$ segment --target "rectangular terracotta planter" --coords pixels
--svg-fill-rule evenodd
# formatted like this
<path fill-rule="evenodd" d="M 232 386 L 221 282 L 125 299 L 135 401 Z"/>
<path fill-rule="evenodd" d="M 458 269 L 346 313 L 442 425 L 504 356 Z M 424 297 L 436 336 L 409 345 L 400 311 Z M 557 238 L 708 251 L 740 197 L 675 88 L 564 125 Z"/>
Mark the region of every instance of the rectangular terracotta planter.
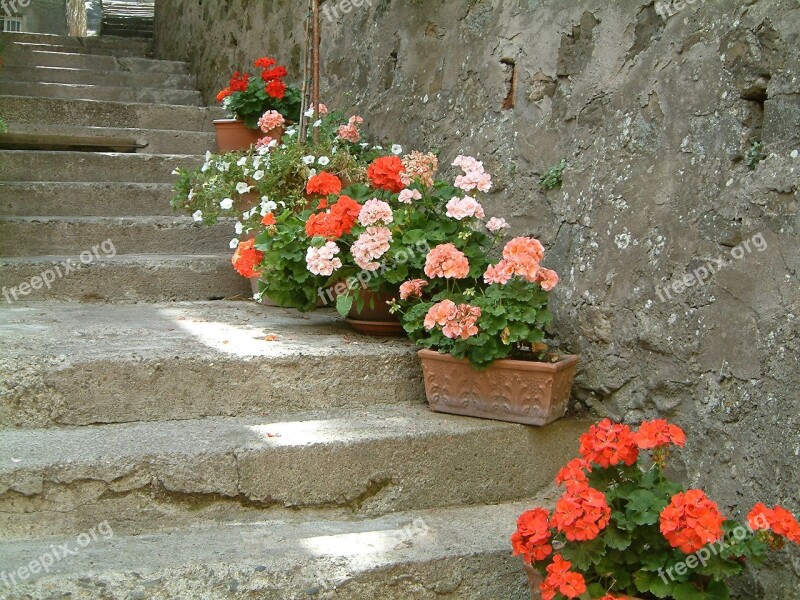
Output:
<path fill-rule="evenodd" d="M 548 363 L 505 359 L 496 361 L 485 371 L 476 371 L 467 360 L 462 360 L 424 348 L 417 353 L 422 361 L 427 399 L 431 409 L 439 412 L 541 426 L 553 422 L 565 414 L 579 357 L 575 355 L 564 355 L 558 363 Z"/>

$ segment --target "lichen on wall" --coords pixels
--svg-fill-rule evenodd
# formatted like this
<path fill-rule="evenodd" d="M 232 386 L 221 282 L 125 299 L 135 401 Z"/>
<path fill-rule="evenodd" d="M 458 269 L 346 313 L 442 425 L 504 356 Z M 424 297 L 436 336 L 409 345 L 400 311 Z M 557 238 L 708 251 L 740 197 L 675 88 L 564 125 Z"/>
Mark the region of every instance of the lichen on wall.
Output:
<path fill-rule="evenodd" d="M 509 218 L 515 234 L 536 234 L 549 250 L 546 265 L 559 271 L 563 280 L 554 294 L 554 332 L 565 347 L 582 355 L 574 392 L 575 407 L 631 422 L 662 415 L 687 428 L 690 445 L 676 457 L 681 474 L 692 486 L 704 486 L 728 515 L 740 517 L 758 499 L 800 511 L 800 404 L 799 397 L 800 227 L 800 8 L 795 0 L 699 0 L 693 3 L 508 0 L 365 1 L 346 12 L 333 0 L 323 22 L 323 96 L 327 104 L 366 116 L 369 133 L 401 143 L 406 148 L 438 148 L 444 165 L 461 152 L 479 155 L 496 179 L 486 212 Z M 177 1 L 158 6 L 157 49 L 163 58 L 190 58 L 209 100 L 234 68 L 267 52 L 299 69 L 305 2 Z M 738 598 L 800 598 L 800 554 L 787 552 L 737 583 Z M 539 176 L 562 159 L 568 160 L 561 188 L 541 190 Z"/>

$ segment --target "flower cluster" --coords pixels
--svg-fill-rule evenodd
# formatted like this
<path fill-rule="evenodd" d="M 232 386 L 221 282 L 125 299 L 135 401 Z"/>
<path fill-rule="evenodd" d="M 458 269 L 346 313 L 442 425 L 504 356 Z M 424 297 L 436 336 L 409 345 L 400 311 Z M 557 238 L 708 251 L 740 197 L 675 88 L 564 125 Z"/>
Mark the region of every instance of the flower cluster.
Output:
<path fill-rule="evenodd" d="M 466 192 L 476 189 L 482 192 L 489 192 L 492 186 L 492 178 L 484 169 L 483 163 L 471 157 L 459 155 L 451 165 L 459 167 L 465 172 L 457 177 L 454 186 Z"/>
<path fill-rule="evenodd" d="M 763 503 L 757 503 L 747 516 L 747 522 L 751 529 L 756 530 L 771 530 L 775 534 L 783 537 L 795 543 L 800 544 L 800 526 L 792 513 L 781 506 L 777 505 L 770 509 Z"/>
<path fill-rule="evenodd" d="M 311 247 L 307 248 L 306 261 L 308 270 L 315 275 L 330 275 L 342 266 L 341 259 L 335 256 L 341 251 L 334 242 L 328 241 L 321 248 Z"/>
<path fill-rule="evenodd" d="M 623 463 L 630 466 L 636 462 L 639 455 L 639 450 L 634 436 L 631 430 L 627 425 L 615 423 L 606 418 L 596 425 L 592 425 L 587 432 L 580 437 L 580 452 L 585 460 L 605 468 Z"/>
<path fill-rule="evenodd" d="M 435 277 L 463 279 L 469 274 L 469 262 L 466 256 L 451 243 L 437 245 L 429 252 L 426 258 L 424 270 L 425 274 L 429 277 Z"/>
<path fill-rule="evenodd" d="M 250 278 L 258 276 L 258 272 L 257 268 L 263 259 L 264 253 L 254 248 L 255 243 L 253 239 L 239 241 L 232 259 L 232 263 L 235 270 L 244 277 Z"/>
<path fill-rule="evenodd" d="M 716 503 L 710 500 L 702 490 L 690 490 L 673 496 L 669 504 L 660 514 L 660 530 L 671 546 L 675 547 L 688 554 L 695 552 L 710 542 L 715 542 L 722 538 L 723 532 L 722 525 L 725 520 L 721 514 Z"/>
<path fill-rule="evenodd" d="M 517 520 L 517 530 L 512 534 L 511 541 L 515 555 L 521 555 L 525 561 L 529 563 L 546 559 L 553 551 L 551 543 L 552 537 L 549 524 L 550 518 L 548 511 L 542 508 L 536 508 L 522 513 Z"/>
<path fill-rule="evenodd" d="M 401 284 L 399 291 L 401 299 L 406 300 L 413 297 L 421 297 L 423 293 L 423 287 L 429 285 L 427 281 L 420 279 L 412 279 L 414 280 L 407 281 Z"/>
<path fill-rule="evenodd" d="M 355 261 L 358 266 L 367 271 L 376 271 L 381 265 L 374 261 L 380 258 L 389 250 L 392 239 L 392 235 L 390 230 L 384 227 L 380 227 L 370 226 L 363 232 L 353 244 L 351 250 Z"/>
<path fill-rule="evenodd" d="M 373 198 L 365 203 L 362 208 L 359 215 L 359 223 L 365 227 L 379 223 L 388 224 L 392 223 L 393 219 L 393 213 L 390 205 L 383 201 Z"/>
<path fill-rule="evenodd" d="M 399 193 L 404 189 L 405 185 L 402 180 L 401 176 L 404 171 L 403 163 L 399 157 L 392 155 L 376 159 L 368 168 L 367 173 L 370 181 L 375 188 L 389 191 L 393 193 Z"/>
<path fill-rule="evenodd" d="M 342 189 L 342 185 L 341 181 L 337 176 L 325 171 L 323 171 L 310 178 L 306 186 L 306 192 L 311 195 L 317 194 L 324 196 L 339 194 Z"/>
<path fill-rule="evenodd" d="M 469 196 L 462 197 L 464 198 L 454 197 L 445 205 L 447 210 L 446 215 L 457 220 L 461 220 L 470 217 L 477 217 L 482 219 L 485 215 L 483 207 L 478 203 L 476 199 Z"/>
<path fill-rule="evenodd" d="M 337 239 L 350 232 L 352 228 L 356 223 L 362 206 L 348 196 L 343 195 L 325 212 L 310 215 L 305 226 L 306 233 L 311 238 L 319 236 L 330 239 Z"/>
<path fill-rule="evenodd" d="M 351 116 L 349 119 L 348 124 L 340 126 L 338 130 L 338 134 L 341 139 L 353 143 L 358 143 L 361 139 L 361 134 L 358 127 L 363 123 L 363 118 L 359 116 Z"/>
<path fill-rule="evenodd" d="M 591 540 L 596 538 L 609 522 L 611 510 L 603 493 L 586 485 L 572 485 L 567 491 L 557 502 L 553 515 L 552 522 L 558 531 L 564 533 L 567 540 Z"/>
<path fill-rule="evenodd" d="M 434 184 L 434 177 L 438 169 L 438 158 L 432 153 L 422 153 L 418 151 L 413 151 L 402 158 L 403 171 L 401 174 L 401 180 L 406 187 L 417 181 L 422 186 L 429 187 Z"/>
<path fill-rule="evenodd" d="M 585 579 L 581 574 L 570 570 L 572 563 L 563 559 L 562 554 L 556 554 L 553 558 L 553 562 L 546 569 L 546 576 L 544 581 L 540 586 L 542 600 L 553 600 L 558 592 L 568 598 L 576 598 L 585 593 L 587 590 Z"/>
<path fill-rule="evenodd" d="M 285 123 L 285 118 L 281 114 L 274 110 L 270 110 L 265 112 L 260 118 L 258 122 L 259 127 L 264 133 L 268 133 L 275 129 L 282 127 Z"/>
<path fill-rule="evenodd" d="M 445 299 L 430 308 L 425 318 L 424 327 L 429 330 L 434 329 L 437 325 L 442 328 L 442 332 L 447 338 L 464 340 L 479 333 L 476 323 L 481 314 L 480 308 L 466 304 L 457 305 L 449 299 Z"/>

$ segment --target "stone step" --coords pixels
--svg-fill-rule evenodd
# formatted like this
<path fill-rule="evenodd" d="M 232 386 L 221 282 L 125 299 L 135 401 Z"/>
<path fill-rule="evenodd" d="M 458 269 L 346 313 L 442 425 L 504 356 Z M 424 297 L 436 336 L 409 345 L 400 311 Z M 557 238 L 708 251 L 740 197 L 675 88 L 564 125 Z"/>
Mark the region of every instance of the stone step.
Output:
<path fill-rule="evenodd" d="M 204 499 L 256 506 L 299 509 L 348 508 L 361 515 L 521 500 L 551 485 L 558 469 L 577 453 L 579 435 L 586 423 L 566 419 L 542 428 L 435 413 L 420 405 L 320 411 L 246 418 L 219 418 L 3 432 L 0 446 L 0 539 L 74 533 L 106 519 L 112 528 L 127 527 L 133 534 L 170 523 L 171 503 Z M 153 497 L 159 492 L 169 496 L 163 518 Z"/>
<path fill-rule="evenodd" d="M 159 215 L 166 216 L 174 214 L 169 204 L 172 193 L 170 184 L 118 183 L 101 182 L 85 183 L 55 182 L 28 182 L 6 183 L 0 182 L 0 218 L 8 216 L 138 216 Z"/>
<path fill-rule="evenodd" d="M 111 47 L 85 46 L 68 43 L 62 44 L 54 40 L 52 43 L 29 42 L 15 41 L 9 44 L 8 47 L 17 51 L 41 51 L 50 52 L 73 53 L 96 56 L 109 56 L 143 58 L 148 58 L 148 50 L 145 46 L 128 49 L 124 48 L 118 49 Z"/>
<path fill-rule="evenodd" d="M 145 57 L 152 49 L 152 40 L 139 40 L 109 36 L 77 37 L 35 33 L 0 33 L 0 38 L 9 48 L 13 44 L 29 44 L 47 45 L 66 49 L 71 52 L 94 54 L 107 54 L 119 56 L 134 56 Z"/>
<path fill-rule="evenodd" d="M 72 53 L 52 51 L 35 50 L 19 47 L 11 47 L 5 51 L 3 56 L 6 65 L 12 67 L 49 67 L 72 68 L 105 71 L 138 72 L 143 73 L 163 73 L 185 75 L 190 75 L 188 62 L 159 60 L 135 57 L 117 57 L 109 55 L 89 55 L 76 52 Z"/>
<path fill-rule="evenodd" d="M 57 129 L 58 137 L 91 140 L 96 138 L 115 139 L 126 144 L 135 144 L 137 153 L 158 154 L 204 155 L 208 151 L 217 151 L 216 134 L 209 132 L 170 130 L 67 126 L 59 125 Z M 32 141 L 38 138 L 44 139 L 52 137 L 54 130 L 53 125 L 10 123 L 8 133 L 28 135 Z M 0 137 L 0 149 L 5 139 Z"/>
<path fill-rule="evenodd" d="M 59 83 L 33 82 L 21 82 L 5 80 L 0 82 L 0 95 L 9 95 L 14 94 L 32 97 L 75 99 L 83 99 L 100 101 L 200 106 L 204 105 L 200 92 L 196 90 L 174 90 L 159 88 L 118 87 Z"/>
<path fill-rule="evenodd" d="M 1 80 L 20 82 L 56 83 L 80 85 L 146 88 L 165 88 L 175 90 L 183 90 L 196 91 L 196 84 L 194 78 L 189 75 L 180 75 L 164 73 L 145 73 L 102 71 L 95 70 L 52 67 L 8 67 L 0 71 Z M 19 92 L 11 92 L 16 95 L 25 95 Z"/>
<path fill-rule="evenodd" d="M 73 301 L 93 303 L 100 302 L 158 302 L 182 300 L 214 300 L 232 296 L 251 297 L 249 282 L 231 269 L 230 253 L 222 255 L 117 255 L 113 257 L 103 256 L 75 270 L 80 261 L 79 256 L 42 256 L 18 258 L 0 258 L 0 304 L 5 306 L 14 301 L 10 290 L 17 290 L 22 283 L 27 285 L 48 273 L 59 273 L 49 289 L 40 282 L 38 290 L 27 288 L 28 294 L 16 293 L 20 301 Z M 103 242 L 105 238 L 97 240 L 87 240 L 86 249 Z M 70 268 L 63 264 L 70 260 Z"/>
<path fill-rule="evenodd" d="M 149 130 L 173 130 L 178 127 L 181 131 L 214 132 L 213 119 L 225 118 L 225 112 L 218 108 L 170 105 L 134 104 L 128 103 L 39 98 L 34 98 L 19 96 L 0 95 L 0 104 L 3 116 L 10 127 L 22 124 L 40 124 L 54 126 L 104 127 L 113 128 L 129 128 Z"/>
<path fill-rule="evenodd" d="M 397 339 L 364 337 L 356 334 L 329 309 L 307 314 L 240 301 L 119 305 L 27 302 L 32 296 L 20 296 L 21 302 L 8 304 L 9 289 L 53 267 L 53 262 L 11 278 L 6 258 L 0 261 L 0 339 L 13 340 L 13 352 L 0 365 L 0 416 L 0 427 L 39 427 L 203 418 L 209 416 L 259 416 L 265 413 L 365 407 L 378 403 L 420 403 L 424 397 L 419 361 L 411 343 Z M 166 299 L 230 293 L 236 283 L 249 293 L 249 282 L 232 271 L 229 255 L 224 261 L 224 272 L 203 272 L 200 261 L 171 265 L 162 257 L 149 257 L 149 271 L 144 260 L 121 267 L 108 260 L 99 270 L 94 263 L 53 282 L 50 294 L 56 295 L 88 273 L 100 272 L 104 295 L 116 302 L 124 301 L 132 286 L 147 286 Z M 91 280 L 83 283 L 84 290 L 92 292 Z"/>
<path fill-rule="evenodd" d="M 174 183 L 176 177 L 171 173 L 178 167 L 195 167 L 203 162 L 203 157 L 192 155 L 164 155 L 120 153 L 35 151 L 0 150 L 0 181 L 29 181 L 32 174 L 42 181 L 95 182 L 117 181 L 133 183 Z"/>
<path fill-rule="evenodd" d="M 69 216 L 23 217 L 13 216 L 0 218 L 0 256 L 19 257 L 43 255 L 79 255 L 91 246 L 104 240 L 111 240 L 117 254 L 222 254 L 228 249 L 231 239 L 236 237 L 233 224 L 230 220 L 220 222 L 210 227 L 195 223 L 191 217 L 179 216 L 85 217 Z"/>
<path fill-rule="evenodd" d="M 127 536 L 96 522 L 82 532 L 87 536 L 67 536 L 0 543 L 0 561 L 9 573 L 16 573 L 13 591 L 21 598 L 106 598 L 110 600 L 200 598 L 258 598 L 262 600 L 307 600 L 311 598 L 337 598 L 351 600 L 399 599 L 528 600 L 531 596 L 520 558 L 511 556 L 509 537 L 518 515 L 529 507 L 552 503 L 549 494 L 518 503 L 402 512 L 370 519 L 343 519 L 308 518 L 305 513 L 276 520 L 211 525 L 168 532 Z M 21 579 L 17 570 L 44 556 L 49 570 Z"/>

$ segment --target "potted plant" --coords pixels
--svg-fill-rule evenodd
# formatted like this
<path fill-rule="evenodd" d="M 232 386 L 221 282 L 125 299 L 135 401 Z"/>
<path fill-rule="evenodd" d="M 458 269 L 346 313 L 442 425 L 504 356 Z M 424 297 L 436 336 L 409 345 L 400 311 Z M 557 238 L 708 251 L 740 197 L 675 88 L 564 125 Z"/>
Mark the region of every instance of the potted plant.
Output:
<path fill-rule="evenodd" d="M 683 447 L 687 438 L 681 428 L 659 419 L 642 423 L 637 431 L 605 418 L 580 437 L 580 457 L 570 461 L 558 473 L 555 481 L 566 489 L 551 511 L 542 507 L 523 512 L 511 539 L 514 554 L 522 556 L 531 582 L 532 598 L 547 600 L 570 598 L 611 600 L 626 598 L 688 600 L 728 600 L 728 579 L 742 572 L 748 559 L 760 564 L 768 549 L 780 549 L 787 539 L 800 544 L 800 527 L 790 512 L 779 506 L 770 509 L 760 502 L 754 506 L 743 525 L 722 515 L 717 505 L 701 489 L 687 489 L 669 480 L 664 472 L 671 446 Z"/>
<path fill-rule="evenodd" d="M 294 122 L 299 120 L 301 101 L 299 89 L 286 85 L 284 81 L 288 71 L 283 65 L 277 65 L 275 59 L 268 57 L 260 57 L 253 64 L 260 71 L 255 75 L 245 72 L 236 71 L 231 78 L 227 87 L 220 91 L 216 98 L 233 118 L 215 120 L 219 152 L 227 152 L 247 149 L 265 135 L 280 142 L 284 124 L 283 119 Z M 277 119 L 274 115 L 279 115 L 282 119 Z"/>
<path fill-rule="evenodd" d="M 419 346 L 429 406 L 436 411 L 537 425 L 547 424 L 565 414 L 578 356 L 558 355 L 548 351 L 544 328 L 553 318 L 547 307 L 549 291 L 558 283 L 557 273 L 541 265 L 545 249 L 537 239 L 518 236 L 502 245 L 503 231 L 509 227 L 503 218 L 485 219 L 484 209 L 472 194 L 490 189 L 491 179 L 480 162 L 471 157 L 459 156 L 453 164 L 464 171 L 451 186 L 438 181 L 431 192 L 422 189 L 422 203 L 444 204 L 445 210 L 437 219 L 423 213 L 425 222 L 419 224 L 420 234 L 433 245 L 424 259 L 421 277 L 408 279 L 400 288 L 400 299 L 396 309 L 401 313 L 405 330 Z M 502 258 L 493 261 L 491 257 L 502 247 Z"/>

